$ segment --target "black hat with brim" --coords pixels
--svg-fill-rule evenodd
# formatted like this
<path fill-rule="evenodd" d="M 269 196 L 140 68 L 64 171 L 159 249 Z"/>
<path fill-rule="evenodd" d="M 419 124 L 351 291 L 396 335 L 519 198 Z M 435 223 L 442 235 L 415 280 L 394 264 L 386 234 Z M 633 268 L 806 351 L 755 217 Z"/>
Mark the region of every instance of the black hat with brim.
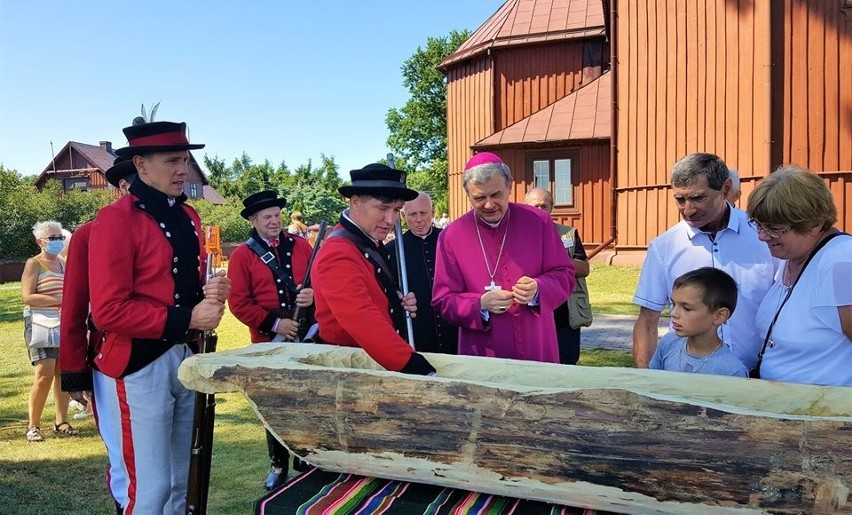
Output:
<path fill-rule="evenodd" d="M 118 188 L 120 180 L 128 176 L 129 175 L 137 173 L 134 163 L 130 157 L 117 157 L 114 161 L 114 165 L 105 172 L 106 180 L 114 187 Z"/>
<path fill-rule="evenodd" d="M 348 198 L 354 195 L 361 195 L 380 196 L 400 199 L 406 201 L 414 200 L 420 193 L 406 187 L 406 172 L 391 168 L 383 164 L 375 163 L 350 172 L 351 184 L 337 188 L 340 194 Z"/>
<path fill-rule="evenodd" d="M 287 203 L 286 199 L 282 197 L 278 197 L 276 191 L 262 191 L 251 195 L 243 201 L 244 209 L 241 210 L 241 216 L 246 219 L 261 210 L 271 207 L 276 207 L 283 208 Z"/>
<path fill-rule="evenodd" d="M 135 155 L 142 155 L 160 152 L 169 152 L 204 148 L 205 144 L 190 144 L 186 136 L 186 123 L 168 122 L 164 121 L 140 124 L 124 128 L 123 131 L 128 141 L 128 146 L 117 149 L 116 154 L 123 157 L 131 157 Z"/>

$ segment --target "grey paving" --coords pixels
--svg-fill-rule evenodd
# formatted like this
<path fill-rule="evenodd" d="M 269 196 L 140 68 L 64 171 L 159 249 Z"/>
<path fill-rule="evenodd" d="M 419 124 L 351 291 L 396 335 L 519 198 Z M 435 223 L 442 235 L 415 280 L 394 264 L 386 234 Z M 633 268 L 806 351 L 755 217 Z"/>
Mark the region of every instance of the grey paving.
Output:
<path fill-rule="evenodd" d="M 632 332 L 636 317 L 631 315 L 603 315 L 595 314 L 593 323 L 590 327 L 581 329 L 581 348 L 599 348 L 623 350 L 632 350 Z M 661 336 L 668 331 L 669 318 L 661 317 L 658 331 Z"/>

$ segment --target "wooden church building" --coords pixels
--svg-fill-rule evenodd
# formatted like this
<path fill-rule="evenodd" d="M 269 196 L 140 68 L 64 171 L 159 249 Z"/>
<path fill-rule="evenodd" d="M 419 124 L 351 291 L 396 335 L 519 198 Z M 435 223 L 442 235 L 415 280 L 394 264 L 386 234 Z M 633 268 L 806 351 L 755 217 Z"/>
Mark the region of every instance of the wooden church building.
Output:
<path fill-rule="evenodd" d="M 521 203 L 527 190 L 537 186 L 549 189 L 555 198 L 554 221 L 577 226 L 589 253 L 605 250 L 612 262 L 639 262 L 650 240 L 678 220 L 668 183 L 671 166 L 685 154 L 702 151 L 718 154 L 742 176 L 742 208 L 755 184 L 779 165 L 792 162 L 821 175 L 831 189 L 839 209 L 839 228 L 852 229 L 852 0 L 507 0 L 476 32 L 439 66 L 447 77 L 447 107 L 450 216 L 454 219 L 470 208 L 460 182 L 464 163 L 475 151 L 488 150 L 502 156 L 514 173 L 513 200 Z"/>

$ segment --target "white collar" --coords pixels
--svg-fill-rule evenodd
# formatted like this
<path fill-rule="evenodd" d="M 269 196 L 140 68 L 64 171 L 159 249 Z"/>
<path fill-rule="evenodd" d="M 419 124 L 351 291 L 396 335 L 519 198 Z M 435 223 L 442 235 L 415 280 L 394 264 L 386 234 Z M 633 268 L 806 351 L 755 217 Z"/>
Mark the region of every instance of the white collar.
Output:
<path fill-rule="evenodd" d="M 430 228 L 428 233 L 423 236 L 420 236 L 416 234 L 412 231 L 410 231 L 412 235 L 421 239 L 424 240 L 429 237 L 432 233 L 434 228 L 434 226 L 430 224 Z"/>

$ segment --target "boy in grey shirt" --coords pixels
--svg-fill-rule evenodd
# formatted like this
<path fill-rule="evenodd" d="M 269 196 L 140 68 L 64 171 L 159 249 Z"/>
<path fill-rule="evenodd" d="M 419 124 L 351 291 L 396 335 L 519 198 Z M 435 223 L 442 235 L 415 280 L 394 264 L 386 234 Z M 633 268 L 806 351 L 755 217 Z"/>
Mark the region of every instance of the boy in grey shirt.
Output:
<path fill-rule="evenodd" d="M 725 323 L 734 311 L 737 301 L 737 286 L 733 278 L 724 271 L 710 267 L 704 267 L 681 275 L 675 280 L 671 297 L 671 315 L 673 331 L 662 337 L 648 368 L 682 372 L 748 377 L 748 370 L 718 335 L 718 327 Z"/>

